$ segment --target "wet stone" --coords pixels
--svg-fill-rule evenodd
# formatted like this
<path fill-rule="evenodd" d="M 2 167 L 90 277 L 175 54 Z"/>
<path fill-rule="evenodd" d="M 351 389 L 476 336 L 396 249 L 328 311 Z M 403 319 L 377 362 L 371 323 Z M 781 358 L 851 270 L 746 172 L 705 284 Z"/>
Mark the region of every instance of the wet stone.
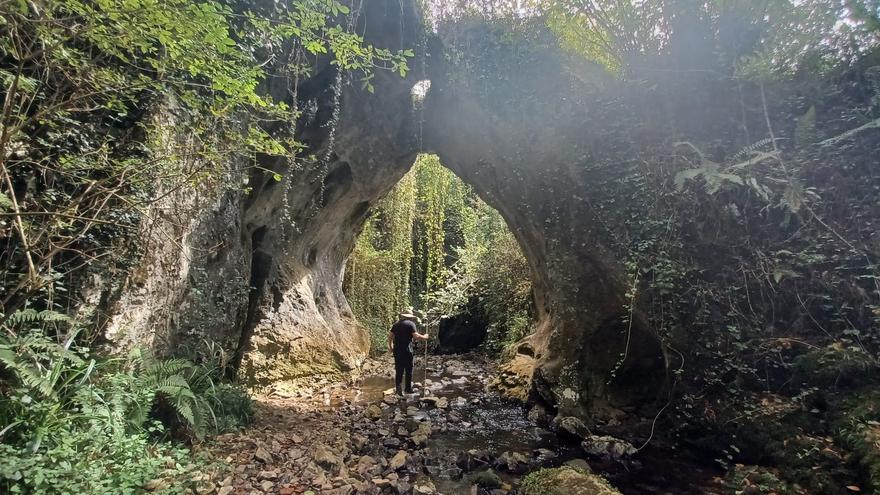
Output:
<path fill-rule="evenodd" d="M 619 460 L 628 457 L 637 453 L 638 451 L 634 446 L 627 442 L 610 436 L 591 436 L 583 440 L 581 446 L 585 452 L 589 454 L 614 460 Z"/>
<path fill-rule="evenodd" d="M 497 459 L 495 464 L 497 468 L 502 469 L 515 474 L 524 474 L 529 468 L 529 459 L 524 455 L 520 453 L 506 451 Z"/>
<path fill-rule="evenodd" d="M 551 423 L 551 427 L 559 433 L 560 435 L 583 439 L 587 437 L 591 434 L 587 426 L 582 421 L 577 418 L 569 416 L 557 416 Z"/>

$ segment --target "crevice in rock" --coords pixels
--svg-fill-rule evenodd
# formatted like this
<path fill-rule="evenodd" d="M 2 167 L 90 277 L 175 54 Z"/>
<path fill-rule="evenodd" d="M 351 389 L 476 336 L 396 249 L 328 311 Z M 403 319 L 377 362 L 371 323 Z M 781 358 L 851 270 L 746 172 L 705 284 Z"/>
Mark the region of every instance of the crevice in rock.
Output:
<path fill-rule="evenodd" d="M 261 226 L 255 230 L 251 236 L 251 247 L 252 251 L 247 309 L 238 344 L 233 359 L 233 368 L 236 372 L 240 366 L 243 357 L 251 338 L 256 323 L 261 317 L 259 309 L 265 283 L 272 270 L 273 257 L 261 249 L 267 233 L 267 226 Z M 278 290 L 273 285 L 273 290 Z"/>

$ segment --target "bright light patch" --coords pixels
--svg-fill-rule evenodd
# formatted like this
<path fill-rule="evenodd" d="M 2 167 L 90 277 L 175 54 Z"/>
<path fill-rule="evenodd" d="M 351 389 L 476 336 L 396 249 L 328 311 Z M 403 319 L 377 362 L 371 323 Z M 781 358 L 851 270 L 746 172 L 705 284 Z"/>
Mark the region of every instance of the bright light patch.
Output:
<path fill-rule="evenodd" d="M 425 99 L 431 87 L 431 81 L 427 79 L 418 82 L 414 85 L 411 91 L 411 94 L 415 103 L 418 104 L 422 103 Z"/>

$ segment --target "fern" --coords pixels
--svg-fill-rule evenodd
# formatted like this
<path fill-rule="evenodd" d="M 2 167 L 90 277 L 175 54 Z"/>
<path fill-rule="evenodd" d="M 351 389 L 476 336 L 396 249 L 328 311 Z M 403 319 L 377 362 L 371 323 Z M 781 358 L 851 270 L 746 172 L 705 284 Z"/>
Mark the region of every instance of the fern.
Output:
<path fill-rule="evenodd" d="M 6 320 L 6 324 L 10 326 L 18 326 L 31 323 L 40 322 L 61 322 L 70 320 L 69 316 L 55 311 L 49 310 L 38 311 L 31 308 L 28 308 L 16 311 L 9 315 Z"/>
<path fill-rule="evenodd" d="M 765 138 L 746 146 L 741 149 L 731 157 L 731 162 L 740 162 L 748 156 L 758 151 L 762 148 L 769 145 L 772 146 L 774 140 L 770 138 Z"/>

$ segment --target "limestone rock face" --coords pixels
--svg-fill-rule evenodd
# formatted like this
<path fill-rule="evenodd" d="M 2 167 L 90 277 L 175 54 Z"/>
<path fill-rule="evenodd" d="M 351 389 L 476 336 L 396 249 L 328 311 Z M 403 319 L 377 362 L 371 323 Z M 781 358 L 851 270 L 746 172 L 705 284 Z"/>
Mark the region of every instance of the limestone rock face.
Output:
<path fill-rule="evenodd" d="M 241 176 L 233 171 L 241 164 L 227 163 L 217 177 L 207 180 L 192 188 L 169 189 L 162 183 L 156 184 L 159 200 L 147 206 L 137 237 L 138 247 L 142 255 L 126 276 L 113 280 L 94 280 L 93 287 L 87 287 L 87 304 L 100 307 L 98 323 L 103 328 L 105 337 L 118 350 L 140 347 L 166 353 L 184 343 L 201 343 L 205 340 L 214 341 L 231 352 L 238 344 L 237 330 L 244 320 L 247 298 L 247 248 L 239 241 L 242 230 L 242 209 Z M 186 123 L 173 101 L 164 101 L 148 117 L 157 128 L 166 130 L 160 141 L 169 145 L 183 138 L 175 130 Z M 196 161 L 183 166 L 197 169 L 205 165 Z"/>
<path fill-rule="evenodd" d="M 205 339 L 218 342 L 231 356 L 240 376 L 249 382 L 262 385 L 319 373 L 332 373 L 358 366 L 370 348 L 367 331 L 354 319 L 341 290 L 345 262 L 373 202 L 382 197 L 412 165 L 418 147 L 410 91 L 416 81 L 378 69 L 373 82 L 375 93 L 367 92 L 323 58 L 314 65 L 310 77 L 300 81 L 295 103 L 286 81 L 278 77 L 267 82 L 263 91 L 304 111 L 297 125 L 296 139 L 307 147 L 292 168 L 287 159 L 258 157 L 258 168 L 249 163 L 227 163 L 229 174 L 196 190 L 175 191 L 154 207 L 156 221 L 143 226 L 144 257 L 124 280 L 95 285 L 110 286 L 111 291 L 97 292 L 93 299 L 107 300 L 106 336 L 118 347 L 151 347 L 162 353 L 179 351 L 185 346 L 198 346 Z M 393 50 L 415 47 L 420 23 L 414 2 L 383 0 L 365 3 L 356 13 L 358 32 L 364 33 L 366 43 Z M 162 108 L 155 112 L 173 140 L 186 128 L 186 119 L 176 117 L 172 109 Z M 288 132 L 281 124 L 268 132 Z"/>
<path fill-rule="evenodd" d="M 286 177 L 280 183 L 265 174 L 255 174 L 252 191 L 243 211 L 243 224 L 251 254 L 251 292 L 240 344 L 240 375 L 255 383 L 268 383 L 321 372 L 350 369 L 359 365 L 370 348 L 367 330 L 355 320 L 341 290 L 346 262 L 373 202 L 384 196 L 412 165 L 418 148 L 410 92 L 414 82 L 387 71 L 375 71 L 374 94 L 362 89 L 325 61 L 299 89 L 298 107 L 314 109 L 314 115 L 304 115 L 299 123 L 298 140 L 308 145 L 308 152 L 317 162 L 292 171 L 285 160 L 263 163 L 264 167 Z M 393 50 L 413 47 L 420 24 L 413 3 L 386 0 L 365 3 L 358 16 L 367 43 Z M 285 98 L 287 86 L 267 88 L 276 97 Z"/>
<path fill-rule="evenodd" d="M 435 65 L 431 74 L 432 86 L 425 103 L 426 112 L 424 132 L 426 146 L 505 218 L 530 264 L 538 321 L 530 346 L 534 365 L 531 377 L 544 401 L 557 405 L 560 414 L 601 420 L 654 401 L 665 380 L 665 360 L 660 342 L 636 311 L 630 316 L 625 295 L 628 282 L 621 262 L 613 256 L 593 205 L 589 201 L 591 178 L 583 159 L 625 144 L 593 141 L 588 136 L 600 134 L 607 122 L 597 109 L 611 105 L 604 100 L 615 82 L 603 80 L 598 68 L 572 69 L 557 53 L 536 48 L 538 55 L 513 70 L 494 73 L 489 69 Z M 478 26 L 458 34 L 460 43 L 470 46 L 488 47 L 487 60 L 504 54 L 491 52 L 491 31 Z M 505 82 L 489 87 L 480 81 L 496 78 Z"/>

